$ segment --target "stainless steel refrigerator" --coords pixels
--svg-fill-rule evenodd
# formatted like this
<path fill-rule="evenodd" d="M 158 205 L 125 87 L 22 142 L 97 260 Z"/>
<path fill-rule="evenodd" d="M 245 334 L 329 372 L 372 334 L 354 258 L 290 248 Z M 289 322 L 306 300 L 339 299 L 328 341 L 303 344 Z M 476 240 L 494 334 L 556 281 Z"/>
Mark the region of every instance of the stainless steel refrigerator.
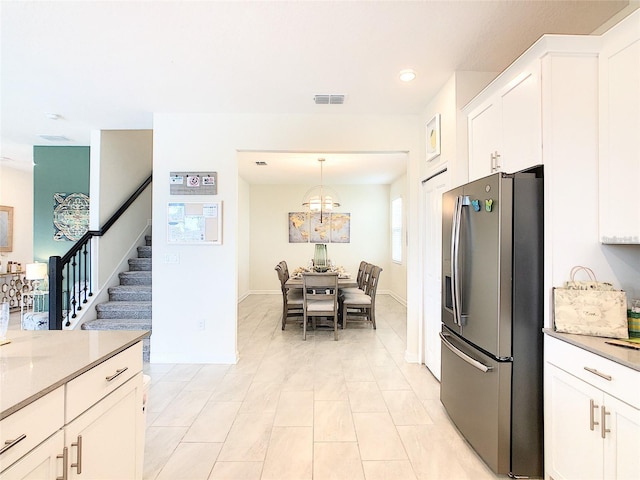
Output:
<path fill-rule="evenodd" d="M 543 171 L 542 166 L 514 174 L 497 173 L 447 192 L 443 196 L 443 283 L 441 348 L 441 400 L 453 422 L 488 466 L 498 474 L 539 477 L 543 476 L 543 401 L 542 396 L 543 326 Z"/>

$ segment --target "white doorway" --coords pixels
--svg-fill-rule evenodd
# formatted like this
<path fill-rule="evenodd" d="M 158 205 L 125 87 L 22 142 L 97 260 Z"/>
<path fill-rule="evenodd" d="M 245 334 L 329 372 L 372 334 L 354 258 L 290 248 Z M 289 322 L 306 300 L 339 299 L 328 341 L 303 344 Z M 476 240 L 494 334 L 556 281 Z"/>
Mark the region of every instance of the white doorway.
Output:
<path fill-rule="evenodd" d="M 441 365 L 439 336 L 441 321 L 441 293 L 442 271 L 441 255 L 442 243 L 442 194 L 449 189 L 449 174 L 446 169 L 423 181 L 424 220 L 424 251 L 423 312 L 424 352 L 425 364 L 436 378 L 440 380 Z"/>

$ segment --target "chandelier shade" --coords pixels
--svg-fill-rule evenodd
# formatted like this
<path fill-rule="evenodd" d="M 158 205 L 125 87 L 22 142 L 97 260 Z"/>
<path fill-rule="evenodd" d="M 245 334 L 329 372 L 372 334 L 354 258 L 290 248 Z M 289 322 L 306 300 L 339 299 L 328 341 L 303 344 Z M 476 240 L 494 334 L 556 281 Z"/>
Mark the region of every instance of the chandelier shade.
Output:
<path fill-rule="evenodd" d="M 320 184 L 313 187 L 307 191 L 303 199 L 302 206 L 308 209 L 312 212 L 319 212 L 321 215 L 320 220 L 322 223 L 322 214 L 326 212 L 330 212 L 335 208 L 340 207 L 340 203 L 337 194 L 330 188 L 323 185 L 323 164 L 325 160 L 324 158 L 319 158 L 317 162 L 320 162 L 321 172 Z"/>

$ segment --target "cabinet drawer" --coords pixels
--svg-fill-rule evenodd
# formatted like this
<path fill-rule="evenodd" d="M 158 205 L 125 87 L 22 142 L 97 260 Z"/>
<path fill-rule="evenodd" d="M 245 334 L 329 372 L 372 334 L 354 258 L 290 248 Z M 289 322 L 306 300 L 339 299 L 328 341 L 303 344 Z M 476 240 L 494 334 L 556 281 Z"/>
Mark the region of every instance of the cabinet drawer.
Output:
<path fill-rule="evenodd" d="M 7 448 L 0 456 L 0 471 L 5 469 L 63 427 L 64 423 L 64 386 L 60 387 L 5 418 L 0 423 L 0 448 Z"/>
<path fill-rule="evenodd" d="M 562 369 L 578 378 L 627 403 L 636 408 L 640 408 L 640 372 L 637 371 L 553 337 L 545 336 L 545 353 L 546 361 Z"/>
<path fill-rule="evenodd" d="M 142 371 L 142 345 L 139 341 L 137 344 L 96 366 L 68 383 L 66 393 L 66 422 L 68 423 L 138 373 Z"/>

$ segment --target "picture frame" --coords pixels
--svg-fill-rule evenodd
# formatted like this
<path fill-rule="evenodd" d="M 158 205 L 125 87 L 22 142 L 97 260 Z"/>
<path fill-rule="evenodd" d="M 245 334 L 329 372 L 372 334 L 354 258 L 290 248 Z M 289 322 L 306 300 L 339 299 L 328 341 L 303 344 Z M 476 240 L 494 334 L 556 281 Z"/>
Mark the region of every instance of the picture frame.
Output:
<path fill-rule="evenodd" d="M 0 205 L 0 252 L 12 252 L 13 234 L 13 207 Z"/>
<path fill-rule="evenodd" d="M 441 151 L 440 124 L 440 114 L 436 114 L 426 125 L 426 160 L 431 161 L 440 155 Z"/>

